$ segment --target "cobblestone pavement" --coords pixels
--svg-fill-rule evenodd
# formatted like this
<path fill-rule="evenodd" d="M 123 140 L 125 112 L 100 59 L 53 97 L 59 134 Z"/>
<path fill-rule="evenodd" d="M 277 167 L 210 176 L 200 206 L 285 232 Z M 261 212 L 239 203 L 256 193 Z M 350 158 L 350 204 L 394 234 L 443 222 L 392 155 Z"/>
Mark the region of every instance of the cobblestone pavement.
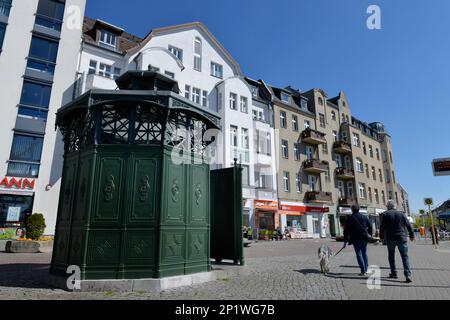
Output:
<path fill-rule="evenodd" d="M 380 266 L 382 275 L 381 289 L 368 290 L 365 279 L 356 275 L 359 271 L 351 246 L 332 260 L 332 271 L 327 277 L 318 272 L 317 248 L 325 242 L 336 251 L 340 248 L 341 243 L 325 240 L 293 240 L 288 241 L 254 243 L 245 250 L 247 273 L 238 277 L 232 277 L 193 286 L 167 290 L 158 294 L 141 292 L 125 293 L 109 292 L 91 293 L 68 292 L 58 289 L 54 289 L 45 284 L 51 254 L 10 254 L 0 253 L 0 299 L 173 299 L 260 299 L 264 300 L 279 299 L 344 299 L 450 299 L 450 243 L 442 243 L 437 251 L 428 243 L 418 242 L 410 245 L 410 255 L 413 272 L 413 283 L 409 284 L 404 283 L 402 277 L 398 280 L 387 279 L 388 269 L 386 246 L 373 245 L 369 246 L 369 263 Z M 397 255 L 398 265 L 402 264 Z M 399 268 L 399 276 L 403 272 Z"/>

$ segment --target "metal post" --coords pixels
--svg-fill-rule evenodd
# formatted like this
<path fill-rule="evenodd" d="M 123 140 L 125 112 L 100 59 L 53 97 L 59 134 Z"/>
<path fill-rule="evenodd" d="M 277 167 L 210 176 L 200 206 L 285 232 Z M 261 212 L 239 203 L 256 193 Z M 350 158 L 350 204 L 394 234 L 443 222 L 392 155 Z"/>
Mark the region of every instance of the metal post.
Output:
<path fill-rule="evenodd" d="M 431 207 L 431 205 L 428 205 L 429 209 L 429 214 L 431 218 L 431 224 L 432 232 L 431 230 L 432 236 L 432 240 L 433 238 L 434 235 L 434 245 L 436 250 L 437 248 L 437 243 L 438 241 L 435 226 L 432 212 Z"/>

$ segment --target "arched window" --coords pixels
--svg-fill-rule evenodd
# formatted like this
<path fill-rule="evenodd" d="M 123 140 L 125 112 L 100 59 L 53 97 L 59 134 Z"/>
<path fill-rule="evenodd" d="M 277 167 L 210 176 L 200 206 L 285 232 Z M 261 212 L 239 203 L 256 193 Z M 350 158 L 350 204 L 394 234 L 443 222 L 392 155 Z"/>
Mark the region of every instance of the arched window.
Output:
<path fill-rule="evenodd" d="M 201 71 L 202 59 L 202 43 L 200 38 L 196 37 L 194 41 L 194 69 L 198 71 Z"/>

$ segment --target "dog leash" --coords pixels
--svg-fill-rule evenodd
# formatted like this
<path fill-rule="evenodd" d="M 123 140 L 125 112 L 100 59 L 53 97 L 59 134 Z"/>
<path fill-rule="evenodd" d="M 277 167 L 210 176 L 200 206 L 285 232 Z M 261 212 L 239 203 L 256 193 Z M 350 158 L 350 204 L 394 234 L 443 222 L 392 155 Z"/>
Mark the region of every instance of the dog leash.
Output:
<path fill-rule="evenodd" d="M 334 256 L 335 257 L 342 251 L 347 247 L 345 246 L 341 248 Z"/>

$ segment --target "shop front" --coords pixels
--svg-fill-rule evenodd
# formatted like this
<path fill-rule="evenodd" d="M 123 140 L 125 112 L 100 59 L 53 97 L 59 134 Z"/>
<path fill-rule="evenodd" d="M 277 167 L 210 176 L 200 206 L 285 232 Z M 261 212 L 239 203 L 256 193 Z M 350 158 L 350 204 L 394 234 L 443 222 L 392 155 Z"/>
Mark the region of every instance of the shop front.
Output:
<path fill-rule="evenodd" d="M 344 228 L 346 223 L 348 219 L 351 215 L 352 214 L 351 207 L 349 206 L 339 206 L 337 209 L 337 215 L 339 223 L 340 234 L 338 235 L 343 236 Z M 366 207 L 360 207 L 360 211 L 359 212 L 363 214 L 368 215 L 368 208 Z"/>
<path fill-rule="evenodd" d="M 279 222 L 278 203 L 277 201 L 269 200 L 254 200 L 253 205 L 254 210 L 255 214 L 255 227 L 259 230 L 268 230 L 275 231 L 279 226 Z"/>
<path fill-rule="evenodd" d="M 283 230 L 287 228 L 291 234 L 291 238 L 295 239 L 316 238 L 325 238 L 329 227 L 327 218 L 325 213 L 329 212 L 329 207 L 306 205 L 302 203 L 281 202 L 281 210 L 279 211 L 280 217 L 280 224 Z"/>
<path fill-rule="evenodd" d="M 35 180 L 13 177 L 4 177 L 0 182 L 0 239 L 12 238 L 20 236 L 23 232 L 26 218 L 32 214 L 34 195 L 33 191 L 35 184 Z"/>

